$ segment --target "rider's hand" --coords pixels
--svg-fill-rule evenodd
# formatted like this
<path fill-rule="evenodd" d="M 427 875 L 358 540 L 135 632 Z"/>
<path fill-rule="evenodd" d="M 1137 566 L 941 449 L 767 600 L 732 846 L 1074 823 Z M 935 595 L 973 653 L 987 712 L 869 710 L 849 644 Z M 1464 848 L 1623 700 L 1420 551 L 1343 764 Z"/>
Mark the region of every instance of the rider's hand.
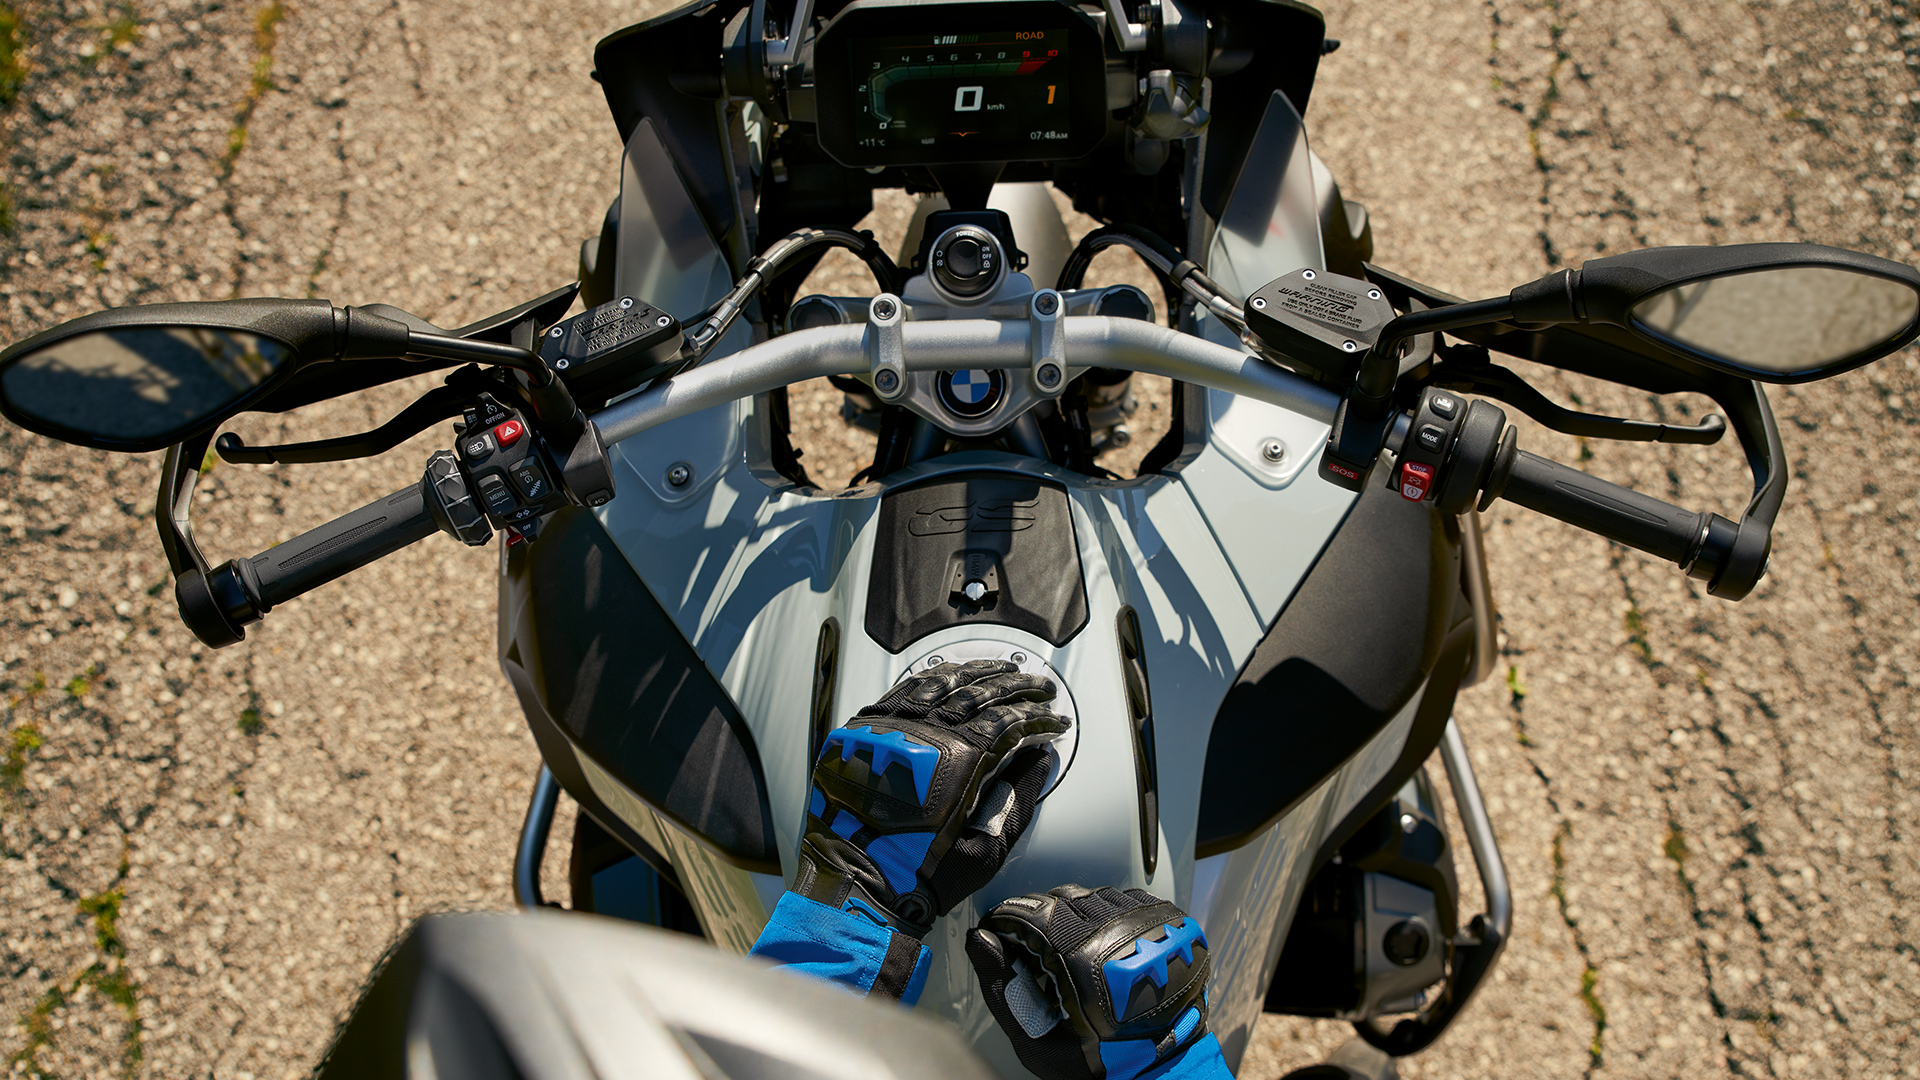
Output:
<path fill-rule="evenodd" d="M 967 950 L 988 1007 L 1009 1038 L 1022 1064 L 1042 1080 L 1127 1080 L 1157 1068 L 1166 1077 L 1230 1077 L 1207 1023 L 1208 946 L 1198 923 L 1174 905 L 1144 891 L 1064 885 L 1043 893 L 1011 898 L 994 907 L 968 936 Z"/>
<path fill-rule="evenodd" d="M 1042 745 L 1066 731 L 1070 723 L 1047 707 L 1056 692 L 1049 678 L 1023 673 L 1007 661 L 977 661 L 942 664 L 903 681 L 827 737 L 814 770 L 806 828 L 793 891 L 835 909 L 866 913 L 915 938 L 924 936 L 934 919 L 989 882 L 1031 820 L 1049 765 Z"/>

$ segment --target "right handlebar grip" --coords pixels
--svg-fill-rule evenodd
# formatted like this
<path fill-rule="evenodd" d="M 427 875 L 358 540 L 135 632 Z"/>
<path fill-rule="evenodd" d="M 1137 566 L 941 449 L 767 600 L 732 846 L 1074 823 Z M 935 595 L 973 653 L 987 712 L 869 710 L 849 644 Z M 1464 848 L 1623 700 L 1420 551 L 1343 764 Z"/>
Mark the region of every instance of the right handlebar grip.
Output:
<path fill-rule="evenodd" d="M 435 532 L 437 527 L 429 513 L 422 484 L 416 483 L 247 559 L 232 563 L 257 613 L 263 615 L 273 607 L 382 558 Z"/>
<path fill-rule="evenodd" d="M 1695 561 L 1705 540 L 1710 518 L 1708 514 L 1689 511 L 1525 451 L 1516 451 L 1501 487 L 1497 481 L 1488 487 L 1499 497 L 1688 568 Z"/>

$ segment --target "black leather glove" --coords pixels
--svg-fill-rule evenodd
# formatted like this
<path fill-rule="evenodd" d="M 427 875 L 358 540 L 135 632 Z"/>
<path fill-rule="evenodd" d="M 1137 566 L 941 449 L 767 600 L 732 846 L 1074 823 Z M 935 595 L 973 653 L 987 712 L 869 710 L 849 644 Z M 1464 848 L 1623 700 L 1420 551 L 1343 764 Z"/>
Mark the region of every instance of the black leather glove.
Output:
<path fill-rule="evenodd" d="M 792 891 L 839 910 L 861 910 L 916 938 L 924 936 L 934 919 L 989 882 L 1031 820 L 1049 764 L 1042 745 L 1067 730 L 1070 723 L 1046 706 L 1056 693 L 1049 678 L 1023 673 L 1007 661 L 977 661 L 940 665 L 905 680 L 827 737 L 814 770 L 806 829 Z"/>
<path fill-rule="evenodd" d="M 1207 1036 L 1206 985 L 1210 969 L 1207 943 L 1198 923 L 1175 905 L 1143 891 L 1064 885 L 1043 893 L 1011 898 L 994 907 L 968 936 L 967 950 L 987 1004 L 1025 1067 L 1043 1080 L 1128 1080 L 1189 1050 Z"/>

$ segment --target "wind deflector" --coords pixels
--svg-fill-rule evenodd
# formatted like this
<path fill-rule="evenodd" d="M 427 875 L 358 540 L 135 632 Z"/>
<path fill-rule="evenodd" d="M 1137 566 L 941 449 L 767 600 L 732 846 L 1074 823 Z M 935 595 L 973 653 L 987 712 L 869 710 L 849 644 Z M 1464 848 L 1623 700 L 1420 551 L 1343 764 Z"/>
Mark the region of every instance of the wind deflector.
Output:
<path fill-rule="evenodd" d="M 528 595 L 512 637 L 543 711 L 569 742 L 635 793 L 749 871 L 780 873 L 767 787 L 753 735 L 730 698 L 591 513 L 569 507 L 552 516 L 538 541 L 518 549 L 508 569 Z"/>

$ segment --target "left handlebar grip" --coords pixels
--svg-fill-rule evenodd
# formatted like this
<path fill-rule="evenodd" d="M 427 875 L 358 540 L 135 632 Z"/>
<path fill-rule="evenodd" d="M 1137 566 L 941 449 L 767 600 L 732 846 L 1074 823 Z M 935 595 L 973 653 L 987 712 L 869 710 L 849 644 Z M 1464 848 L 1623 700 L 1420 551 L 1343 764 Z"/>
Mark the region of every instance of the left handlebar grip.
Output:
<path fill-rule="evenodd" d="M 247 559 L 228 562 L 207 574 L 207 589 L 229 624 L 237 628 L 250 624 L 280 604 L 393 553 L 438 531 L 430 514 L 422 484 L 416 483 Z"/>

